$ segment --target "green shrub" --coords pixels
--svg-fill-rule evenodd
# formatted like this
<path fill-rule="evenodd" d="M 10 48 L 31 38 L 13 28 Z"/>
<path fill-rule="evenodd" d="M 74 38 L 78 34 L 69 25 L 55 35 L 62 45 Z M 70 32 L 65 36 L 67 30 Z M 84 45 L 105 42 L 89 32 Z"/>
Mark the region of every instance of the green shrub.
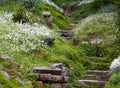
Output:
<path fill-rule="evenodd" d="M 13 21 L 16 22 L 20 22 L 25 23 L 29 21 L 29 20 L 26 14 L 26 9 L 24 7 L 20 7 L 22 8 L 19 8 L 17 12 L 13 14 Z"/>
<path fill-rule="evenodd" d="M 105 88 L 119 88 L 120 86 L 120 73 L 114 73 L 110 78 L 107 83 L 106 82 Z"/>
<path fill-rule="evenodd" d="M 99 44 L 93 44 L 89 43 L 87 44 L 81 44 L 80 49 L 84 55 L 91 56 L 102 57 L 106 55 L 105 53 L 105 49 Z"/>
<path fill-rule="evenodd" d="M 114 2 L 111 1 L 113 0 L 94 0 L 93 2 L 81 5 L 74 11 L 71 13 L 70 12 L 70 16 L 74 17 L 75 20 L 80 20 L 85 18 L 91 15 L 98 13 L 101 8 L 108 6 L 106 5 L 108 5 Z M 105 8 L 104 8 L 104 10 L 105 12 Z M 107 12 L 107 11 L 106 10 L 106 12 Z"/>
<path fill-rule="evenodd" d="M 53 22 L 55 28 L 56 28 L 55 26 L 57 26 L 57 28 L 58 28 L 62 30 L 67 29 L 69 29 L 69 26 L 70 24 L 67 18 L 60 13 L 52 9 L 52 8 L 45 5 L 40 4 L 36 4 L 34 8 L 30 10 L 32 11 L 30 12 L 34 12 L 32 13 L 38 16 L 42 17 L 42 12 L 47 11 L 48 11 L 52 14 L 50 15 L 53 16 L 54 22 Z M 44 18 L 44 20 L 45 20 L 45 19 Z"/>

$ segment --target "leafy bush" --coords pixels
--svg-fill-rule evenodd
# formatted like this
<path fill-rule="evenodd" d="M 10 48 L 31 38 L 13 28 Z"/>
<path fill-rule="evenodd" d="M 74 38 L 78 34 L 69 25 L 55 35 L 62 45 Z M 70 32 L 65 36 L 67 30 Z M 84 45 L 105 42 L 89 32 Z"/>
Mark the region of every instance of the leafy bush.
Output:
<path fill-rule="evenodd" d="M 93 44 L 90 43 L 86 44 L 82 44 L 80 47 L 81 52 L 82 51 L 84 55 L 91 56 L 101 57 L 105 56 L 105 49 L 101 46 L 99 45 L 101 44 Z"/>
<path fill-rule="evenodd" d="M 26 14 L 26 9 L 22 7 L 23 8 L 19 8 L 17 12 L 14 14 L 13 15 L 13 20 L 14 22 L 18 22 L 21 23 L 19 22 L 25 23 L 29 21 L 29 20 Z"/>
<path fill-rule="evenodd" d="M 75 20 L 80 20 L 85 18 L 91 15 L 98 13 L 101 8 L 105 7 L 110 4 L 113 3 L 112 0 L 94 0 L 93 2 L 84 4 L 79 6 L 76 10 L 71 13 L 70 12 L 70 16 L 74 17 Z"/>
<path fill-rule="evenodd" d="M 120 73 L 116 73 L 112 74 L 112 75 L 109 79 L 105 86 L 105 88 L 119 88 L 120 86 Z"/>

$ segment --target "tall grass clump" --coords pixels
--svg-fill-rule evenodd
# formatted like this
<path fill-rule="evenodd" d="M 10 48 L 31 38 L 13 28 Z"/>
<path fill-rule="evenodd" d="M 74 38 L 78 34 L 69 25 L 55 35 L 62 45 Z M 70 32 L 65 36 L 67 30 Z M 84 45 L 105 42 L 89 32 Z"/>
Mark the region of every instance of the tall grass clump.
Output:
<path fill-rule="evenodd" d="M 74 34 L 74 38 L 78 39 L 82 45 L 85 45 L 82 48 L 86 51 L 83 51 L 87 53 L 88 51 L 90 55 L 90 53 L 92 53 L 91 56 L 94 52 L 93 53 L 90 51 L 94 50 L 92 49 L 102 51 L 104 52 L 104 55 L 101 51 L 101 55 L 99 51 L 99 55 L 105 56 L 106 54 L 110 56 L 110 57 L 114 57 L 119 54 L 118 50 L 119 52 L 119 48 L 117 49 L 118 48 L 115 48 L 119 46 L 114 45 L 115 40 L 117 39 L 116 34 L 117 34 L 116 31 L 117 30 L 116 25 L 116 20 L 115 20 L 117 15 L 115 14 L 117 13 L 101 13 L 103 14 L 98 14 L 91 16 L 87 17 L 87 18 L 80 21 L 80 22 L 74 30 L 73 29 Z M 95 48 L 97 49 L 93 48 L 93 47 L 98 46 L 99 46 L 97 43 L 92 46 L 88 44 L 85 43 L 92 43 L 92 41 L 93 39 L 97 41 L 97 38 L 102 39 L 102 42 L 100 44 L 100 47 Z M 113 54 L 114 52 L 114 56 Z"/>

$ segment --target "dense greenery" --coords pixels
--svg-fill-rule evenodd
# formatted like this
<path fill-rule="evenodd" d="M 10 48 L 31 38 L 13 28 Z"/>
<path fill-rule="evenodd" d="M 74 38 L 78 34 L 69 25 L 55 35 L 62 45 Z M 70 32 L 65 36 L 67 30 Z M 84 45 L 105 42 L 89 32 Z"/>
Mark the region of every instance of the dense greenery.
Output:
<path fill-rule="evenodd" d="M 47 11 L 51 12 L 51 17 L 52 15 L 54 20 L 53 25 L 54 25 L 58 27 L 58 28 L 62 30 L 67 29 L 69 29 L 69 23 L 67 18 L 60 13 L 55 11 L 51 8 L 49 6 L 41 5 L 37 4 L 39 5 L 37 5 L 32 9 L 31 10 L 33 13 L 41 17 L 42 17 L 42 14 L 41 13 L 45 11 Z"/>
<path fill-rule="evenodd" d="M 114 9 L 114 5 L 112 1 L 113 0 L 109 1 L 111 0 L 95 0 L 94 2 L 83 4 L 77 7 L 76 10 L 75 9 L 72 13 L 71 12 L 69 16 L 72 17 L 74 17 L 75 20 L 79 20 L 83 19 L 88 16 L 95 14 L 99 12 L 101 13 L 102 11 L 102 13 L 105 12 L 112 12 L 116 9 Z"/>
<path fill-rule="evenodd" d="M 0 42 L 1 40 L 0 47 L 0 56 L 7 55 L 11 57 L 15 65 L 8 62 L 0 58 L 0 84 L 5 88 L 28 88 L 32 87 L 27 83 L 32 81 L 34 88 L 38 88 L 35 78 L 28 77 L 32 66 L 49 66 L 53 63 L 59 62 L 63 64 L 69 70 L 68 74 L 70 78 L 69 83 L 69 88 L 73 88 L 74 85 L 76 87 L 81 86 L 75 81 L 82 77 L 86 70 L 109 70 L 110 64 L 114 58 L 120 55 L 120 25 L 120 4 L 119 0 L 94 0 L 93 2 L 81 4 L 79 0 L 52 0 L 48 2 L 55 1 L 51 4 L 45 4 L 42 0 L 32 0 L 32 3 L 35 3 L 34 5 L 29 2 L 25 3 L 19 3 L 19 0 L 7 0 L 6 5 L 3 0 L 0 3 L 4 7 L 0 7 Z M 54 3 L 56 4 L 61 7 L 65 5 L 69 13 L 67 15 L 74 20 L 79 20 L 78 25 L 72 30 L 73 34 L 73 38 L 79 41 L 78 47 L 71 44 L 73 39 L 69 40 L 60 37 L 56 30 L 65 30 L 71 29 L 70 24 L 68 17 L 63 15 L 56 5 Z M 105 87 L 108 88 L 112 87 L 114 88 L 118 88 L 120 84 L 119 81 L 120 76 L 119 72 L 112 75 L 109 80 Z M 52 28 L 46 25 L 49 23 L 49 17 L 44 18 L 41 12 L 46 12 L 46 11 L 50 12 L 53 18 L 52 26 Z M 54 44 L 50 45 L 45 45 L 41 40 L 45 38 L 55 38 Z M 25 82 L 25 86 L 20 85 L 18 81 L 16 80 L 16 76 L 18 76 Z M 2 71 L 7 71 L 10 76 L 10 80 L 7 80 L 2 73 Z M 30 8 L 26 5 L 30 4 Z M 40 3 L 36 4 L 37 1 Z M 50 86 L 45 87 L 50 88 Z M 94 88 L 95 86 L 90 87 Z"/>

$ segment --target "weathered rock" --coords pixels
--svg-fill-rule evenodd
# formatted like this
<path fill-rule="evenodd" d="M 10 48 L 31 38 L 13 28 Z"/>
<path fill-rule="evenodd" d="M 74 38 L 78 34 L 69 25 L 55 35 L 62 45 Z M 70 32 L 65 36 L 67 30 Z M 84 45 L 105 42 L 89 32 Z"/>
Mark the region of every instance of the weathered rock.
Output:
<path fill-rule="evenodd" d="M 2 55 L 1 58 L 2 59 L 5 61 L 10 63 L 12 67 L 13 65 L 14 67 L 19 65 L 15 63 L 12 59 L 12 58 L 6 55 Z"/>
<path fill-rule="evenodd" d="M 87 74 L 91 75 L 89 74 L 94 75 L 107 75 L 105 74 L 109 75 L 110 71 L 106 71 L 96 70 L 89 70 L 88 69 Z"/>
<path fill-rule="evenodd" d="M 49 20 L 50 22 L 54 22 L 54 18 L 51 16 L 50 15 Z"/>
<path fill-rule="evenodd" d="M 98 37 L 90 39 L 91 43 L 94 44 L 98 44 L 104 41 L 102 40 L 104 39 Z"/>
<path fill-rule="evenodd" d="M 53 29 L 53 25 L 52 22 L 47 19 L 46 18 L 45 22 L 47 26 L 51 29 Z"/>
<path fill-rule="evenodd" d="M 73 24 L 78 24 L 80 22 L 78 21 L 73 21 Z"/>
<path fill-rule="evenodd" d="M 79 40 L 75 39 L 73 39 L 73 45 L 75 45 L 75 46 L 79 44 Z"/>
<path fill-rule="evenodd" d="M 54 63 L 50 65 L 53 67 L 57 67 L 61 69 L 62 71 L 61 75 L 63 76 L 67 76 L 68 74 L 68 69 L 66 67 L 62 66 L 62 63 Z"/>
<path fill-rule="evenodd" d="M 43 73 L 47 74 L 60 75 L 61 75 L 61 71 L 62 72 L 60 68 L 55 68 L 49 67 L 45 67 L 41 66 L 43 67 L 32 67 L 32 72 L 39 73 L 43 74 L 41 73 L 45 74 Z"/>
<path fill-rule="evenodd" d="M 93 80 L 78 80 L 78 81 L 80 84 L 83 83 L 87 85 L 95 85 L 100 86 L 100 88 L 104 86 L 106 82 L 107 81 L 103 81 Z"/>
<path fill-rule="evenodd" d="M 10 56 L 2 55 L 1 58 L 2 59 L 5 61 L 10 62 L 13 60 L 9 57 Z"/>
<path fill-rule="evenodd" d="M 69 77 L 65 76 L 58 75 L 46 74 L 34 73 L 30 73 L 31 76 L 35 76 L 37 79 L 39 81 L 52 82 L 65 83 L 68 81 Z"/>
<path fill-rule="evenodd" d="M 32 81 L 28 81 L 27 84 L 31 87 L 29 88 L 33 88 L 33 86 Z"/>
<path fill-rule="evenodd" d="M 2 73 L 7 80 L 10 80 L 10 76 L 9 75 L 6 71 L 2 71 Z"/>
<path fill-rule="evenodd" d="M 3 88 L 1 82 L 0 84 L 0 88 Z"/>
<path fill-rule="evenodd" d="M 50 17 L 51 13 L 49 12 L 42 12 L 42 16 L 45 17 Z"/>
<path fill-rule="evenodd" d="M 39 88 L 43 88 L 43 82 L 42 81 L 38 81 L 37 83 Z"/>
<path fill-rule="evenodd" d="M 46 39 L 41 39 L 41 40 L 44 44 L 45 45 L 50 45 L 50 46 L 54 43 L 55 39 L 53 38 L 44 38 Z"/>
<path fill-rule="evenodd" d="M 21 80 L 19 76 L 16 76 L 16 79 L 19 83 L 20 84 L 23 86 L 25 86 L 24 82 Z"/>
<path fill-rule="evenodd" d="M 55 88 L 67 88 L 67 84 L 59 83 L 52 83 L 52 87 Z"/>

